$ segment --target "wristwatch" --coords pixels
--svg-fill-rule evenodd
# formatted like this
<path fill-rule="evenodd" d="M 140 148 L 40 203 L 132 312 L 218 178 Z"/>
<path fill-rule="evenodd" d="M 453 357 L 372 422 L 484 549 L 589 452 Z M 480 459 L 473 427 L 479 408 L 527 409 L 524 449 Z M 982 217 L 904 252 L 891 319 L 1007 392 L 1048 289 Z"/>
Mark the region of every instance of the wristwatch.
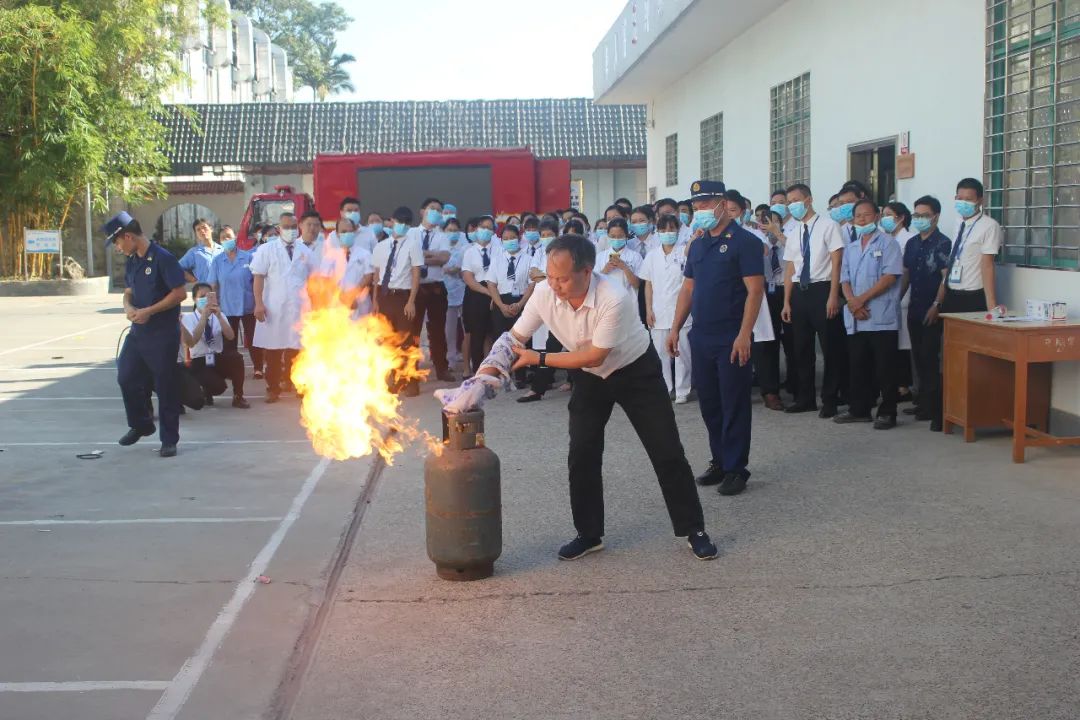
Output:
<path fill-rule="evenodd" d="M 537 367 L 542 368 L 546 368 L 546 360 L 547 352 L 541 351 L 537 353 L 539 358 Z"/>

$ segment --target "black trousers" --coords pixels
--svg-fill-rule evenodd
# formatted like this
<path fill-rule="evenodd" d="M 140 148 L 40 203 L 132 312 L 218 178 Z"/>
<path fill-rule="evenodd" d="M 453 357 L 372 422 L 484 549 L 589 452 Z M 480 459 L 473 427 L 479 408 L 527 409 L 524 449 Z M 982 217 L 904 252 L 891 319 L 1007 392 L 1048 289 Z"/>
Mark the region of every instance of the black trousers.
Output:
<path fill-rule="evenodd" d="M 924 325 L 921 318 L 909 317 L 908 326 L 912 344 L 912 354 L 919 380 L 920 410 L 935 419 L 942 419 L 942 389 L 941 356 L 943 325 L 941 320 L 929 326 Z"/>
<path fill-rule="evenodd" d="M 775 292 L 765 295 L 776 340 L 763 342 L 753 342 L 752 347 L 752 361 L 762 395 L 779 394 L 780 386 L 780 351 L 783 340 L 782 332 L 784 324 L 780 318 L 783 306 L 783 290 L 778 288 Z M 784 345 L 789 377 L 792 373 L 793 367 L 790 351 L 791 342 L 789 337 L 788 343 Z"/>
<path fill-rule="evenodd" d="M 291 370 L 293 362 L 298 353 L 296 349 L 263 349 L 263 356 L 265 367 L 265 378 L 268 394 L 278 393 L 284 388 L 292 387 Z"/>
<path fill-rule="evenodd" d="M 853 415 L 867 416 L 880 392 L 881 402 L 878 408 L 878 417 L 895 417 L 897 406 L 896 362 L 898 338 L 898 331 L 892 330 L 857 332 L 848 336 L 847 346 L 850 359 L 850 387 L 849 391 L 850 411 Z"/>
<path fill-rule="evenodd" d="M 616 403 L 623 409 L 647 452 L 661 488 L 675 535 L 682 536 L 704 528 L 703 513 L 691 469 L 682 446 L 672 406 L 655 349 L 651 345 L 642 356 L 604 379 L 587 372 L 576 373 L 573 391 L 568 405 L 570 442 L 568 462 L 571 507 L 576 530 L 582 537 L 597 538 L 604 536 L 604 508 L 602 470 L 605 428 Z"/>
<path fill-rule="evenodd" d="M 504 333 L 509 331 L 520 316 L 520 312 L 509 318 L 504 315 L 498 307 L 493 306 L 490 310 L 492 335 L 496 339 Z M 528 368 L 522 368 L 514 372 L 514 378 L 516 383 L 524 383 L 528 381 Z M 499 294 L 503 303 L 508 305 L 519 302 L 522 296 L 518 296 L 509 294 Z M 527 346 L 531 348 L 531 340 Z"/>
<path fill-rule="evenodd" d="M 239 353 L 239 344 L 242 326 L 244 345 L 248 350 L 255 371 L 261 372 L 264 366 L 263 349 L 252 346 L 256 321 L 253 313 L 240 316 L 227 316 L 234 333 L 233 340 L 224 339 L 224 349 L 226 353 L 233 352 Z"/>
<path fill-rule="evenodd" d="M 117 362 L 117 380 L 121 390 L 129 428 L 143 430 L 153 426 L 151 396 L 152 391 L 158 394 L 159 437 L 163 444 L 177 444 L 179 437 L 179 416 L 181 408 L 181 395 L 177 367 L 177 359 L 180 341 L 178 330 L 174 329 L 153 333 L 130 331 L 126 337 Z"/>
<path fill-rule="evenodd" d="M 466 288 L 462 309 L 462 320 L 465 331 L 470 334 L 470 344 L 468 351 L 471 369 L 474 373 L 485 358 L 485 343 L 491 332 L 491 300 L 489 295 L 479 293 L 470 288 Z"/>
<path fill-rule="evenodd" d="M 412 331 L 415 337 L 415 343 L 419 342 L 424 319 L 426 316 L 429 347 L 432 364 L 438 373 L 446 372 L 448 368 L 447 354 L 446 319 L 448 303 L 445 285 L 441 282 L 428 282 L 420 285 L 416 301 L 416 314 L 412 322 Z"/>
<path fill-rule="evenodd" d="M 531 383 L 531 389 L 534 393 L 543 394 L 550 390 L 554 383 L 555 369 L 550 367 L 534 368 Z M 548 353 L 556 353 L 560 352 L 564 349 L 562 344 L 548 328 L 548 337 L 545 346 L 544 351 Z"/>
<path fill-rule="evenodd" d="M 234 396 L 243 397 L 244 367 L 242 358 L 239 354 L 215 353 L 215 365 L 207 365 L 205 357 L 193 358 L 189 366 L 180 365 L 182 373 L 192 377 L 200 390 L 197 397 L 187 389 L 193 387 L 190 382 L 184 381 L 184 404 L 197 410 L 205 404 L 205 397 L 221 395 L 227 390 L 226 380 L 232 385 Z"/>
<path fill-rule="evenodd" d="M 403 336 L 402 347 L 406 348 L 415 346 L 415 336 L 413 331 L 415 326 L 414 321 L 407 318 L 405 314 L 405 309 L 410 294 L 410 290 L 398 290 L 390 289 L 384 290 L 380 288 L 378 292 L 378 303 L 379 311 L 388 321 L 394 330 Z M 419 383 L 415 380 L 408 383 L 401 383 L 395 378 L 388 378 L 389 388 L 394 392 L 399 392 L 407 388 L 411 391 L 418 391 Z M 419 316 L 419 308 L 416 315 Z"/>
<path fill-rule="evenodd" d="M 947 287 L 940 310 L 946 313 L 971 312 L 985 311 L 988 309 L 984 290 L 964 291 L 958 291 Z"/>
<path fill-rule="evenodd" d="M 834 407 L 839 404 L 842 391 L 846 390 L 848 373 L 848 357 L 846 347 L 846 335 L 842 313 L 831 319 L 827 318 L 827 305 L 831 282 L 823 281 L 809 284 L 804 290 L 796 283 L 792 295 L 792 322 L 794 337 L 794 347 L 798 372 L 798 394 L 795 399 L 801 404 L 814 404 L 816 384 L 816 360 L 815 337 L 820 344 L 825 361 L 821 399 L 823 405 Z"/>

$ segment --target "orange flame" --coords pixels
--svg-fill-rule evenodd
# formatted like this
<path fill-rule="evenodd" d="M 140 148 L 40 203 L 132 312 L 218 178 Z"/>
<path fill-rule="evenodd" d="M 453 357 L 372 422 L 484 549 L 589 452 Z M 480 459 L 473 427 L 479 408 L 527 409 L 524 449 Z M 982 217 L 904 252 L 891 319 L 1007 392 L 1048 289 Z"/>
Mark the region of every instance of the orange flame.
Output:
<path fill-rule="evenodd" d="M 384 316 L 372 314 L 353 319 L 353 307 L 367 298 L 368 288 L 343 291 L 339 285 L 340 276 L 312 275 L 306 284 L 310 308 L 301 319 L 301 350 L 293 363 L 292 380 L 302 396 L 301 421 L 317 454 L 337 460 L 362 457 L 378 452 L 389 465 L 394 455 L 402 450 L 404 442 L 418 436 L 415 424 L 401 417 L 399 397 L 392 389 L 410 380 L 421 380 L 428 373 L 418 367 L 422 355 L 418 346 L 403 347 L 405 335 L 394 331 Z"/>

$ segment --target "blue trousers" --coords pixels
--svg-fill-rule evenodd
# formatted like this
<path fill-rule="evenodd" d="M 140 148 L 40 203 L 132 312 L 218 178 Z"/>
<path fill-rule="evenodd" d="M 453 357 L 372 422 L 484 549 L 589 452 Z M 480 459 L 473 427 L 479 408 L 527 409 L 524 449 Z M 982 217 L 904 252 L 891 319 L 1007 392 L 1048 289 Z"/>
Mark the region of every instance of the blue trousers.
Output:
<path fill-rule="evenodd" d="M 179 439 L 180 389 L 177 362 L 179 347 L 179 333 L 174 331 L 169 333 L 128 334 L 117 362 L 118 375 L 117 379 L 122 393 L 128 425 L 135 429 L 145 429 L 153 427 L 152 410 L 149 400 L 151 391 L 157 392 L 159 402 L 158 412 L 160 427 L 160 439 L 163 444 L 176 445 Z"/>
<path fill-rule="evenodd" d="M 751 441 L 751 414 L 753 371 L 752 363 L 741 366 L 730 361 L 732 345 L 702 338 L 695 326 L 689 333 L 692 362 L 692 373 L 702 416 L 708 431 L 712 461 L 725 472 L 742 471 L 748 466 Z"/>

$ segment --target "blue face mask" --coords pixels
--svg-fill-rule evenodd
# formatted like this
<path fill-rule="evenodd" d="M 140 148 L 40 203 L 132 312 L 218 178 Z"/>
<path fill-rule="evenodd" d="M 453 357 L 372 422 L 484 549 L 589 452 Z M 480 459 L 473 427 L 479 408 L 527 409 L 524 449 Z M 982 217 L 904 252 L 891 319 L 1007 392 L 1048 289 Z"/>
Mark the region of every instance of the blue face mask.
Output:
<path fill-rule="evenodd" d="M 449 239 L 451 243 L 456 243 L 460 240 L 462 232 L 457 231 L 452 231 L 447 233 Z"/>
<path fill-rule="evenodd" d="M 707 232 L 713 229 L 719 222 L 712 209 L 703 209 L 695 211 L 693 218 L 692 225 L 695 230 L 701 230 Z"/>
<path fill-rule="evenodd" d="M 620 251 L 625 247 L 627 240 L 623 238 L 618 239 L 611 239 L 610 245 L 613 250 Z"/>
<path fill-rule="evenodd" d="M 842 221 L 852 221 L 855 203 L 845 203 L 840 205 L 836 208 L 840 215 Z"/>
<path fill-rule="evenodd" d="M 932 222 L 931 218 L 918 217 L 914 217 L 911 222 L 911 225 L 914 230 L 920 234 L 929 232 L 932 226 Z"/>
<path fill-rule="evenodd" d="M 444 213 L 442 216 L 442 221 L 444 225 L 452 219 L 456 218 L 456 213 Z"/>
<path fill-rule="evenodd" d="M 640 238 L 648 235 L 652 230 L 652 225 L 649 223 L 635 223 L 630 225 L 630 229 L 634 236 Z"/>
<path fill-rule="evenodd" d="M 596 231 L 596 236 L 598 240 L 603 239 L 607 237 L 607 230 L 605 229 L 600 229 Z"/>
<path fill-rule="evenodd" d="M 356 232 L 347 232 L 339 234 L 338 238 L 341 245 L 346 248 L 350 248 L 354 245 L 356 236 Z"/>
<path fill-rule="evenodd" d="M 404 236 L 408 231 L 409 227 L 405 223 L 395 222 L 393 228 L 393 234 L 398 237 Z"/>
<path fill-rule="evenodd" d="M 871 223 L 867 225 L 855 225 L 856 235 L 860 238 L 872 233 L 876 230 L 877 226 L 875 223 Z"/>
<path fill-rule="evenodd" d="M 351 221 L 355 226 L 359 226 L 361 217 L 359 212 L 353 211 L 345 214 L 345 217 Z"/>
<path fill-rule="evenodd" d="M 547 248 L 548 246 L 556 237 L 549 235 L 547 236 L 542 236 L 539 240 L 542 247 Z"/>
<path fill-rule="evenodd" d="M 443 215 L 440 209 L 430 208 L 425 211 L 425 221 L 431 225 L 443 225 Z"/>
<path fill-rule="evenodd" d="M 375 235 L 376 239 L 380 239 L 384 232 L 385 228 L 383 223 L 373 223 L 368 226 Z"/>
<path fill-rule="evenodd" d="M 796 201 L 788 205 L 788 209 L 794 219 L 801 220 L 805 217 L 808 211 L 805 202 L 801 201 Z"/>
<path fill-rule="evenodd" d="M 207 308 L 209 298 L 206 296 L 196 299 L 195 304 L 196 308 L 201 310 Z"/>
<path fill-rule="evenodd" d="M 966 220 L 974 215 L 977 207 L 975 203 L 970 201 L 956 199 L 954 205 L 956 210 L 961 217 Z"/>
<path fill-rule="evenodd" d="M 519 251 L 520 247 L 520 243 L 518 239 L 511 239 L 507 240 L 503 240 L 503 247 L 506 252 L 511 253 L 515 253 Z"/>
<path fill-rule="evenodd" d="M 674 245 L 677 241 L 678 237 L 678 233 L 672 232 L 661 232 L 657 234 L 662 244 L 666 246 L 670 246 Z"/>
<path fill-rule="evenodd" d="M 524 236 L 525 240 L 531 244 L 535 244 L 540 240 L 540 235 L 539 231 L 530 231 L 524 231 Z"/>
<path fill-rule="evenodd" d="M 480 227 L 474 233 L 474 237 L 476 242 L 482 245 L 487 245 L 491 240 L 493 236 L 493 232 L 491 229 Z"/>
<path fill-rule="evenodd" d="M 753 218 L 753 214 L 751 210 L 747 209 L 744 212 L 742 220 L 743 220 L 743 224 L 750 222 Z"/>
<path fill-rule="evenodd" d="M 897 227 L 897 222 L 895 217 L 891 216 L 883 216 L 880 220 L 880 227 L 887 233 L 891 233 L 895 231 Z"/>
<path fill-rule="evenodd" d="M 843 216 L 841 210 L 839 206 L 829 209 L 829 215 L 832 220 L 837 223 L 843 223 Z"/>
<path fill-rule="evenodd" d="M 690 224 L 690 215 L 685 212 L 680 212 L 679 215 L 680 222 L 683 226 Z"/>
<path fill-rule="evenodd" d="M 237 242 L 235 238 L 227 239 L 222 242 L 222 246 L 224 251 L 228 253 L 235 251 L 237 246 Z"/>
<path fill-rule="evenodd" d="M 782 220 L 787 218 L 788 212 L 787 204 L 781 203 L 770 206 L 770 210 L 776 213 L 780 216 Z"/>

